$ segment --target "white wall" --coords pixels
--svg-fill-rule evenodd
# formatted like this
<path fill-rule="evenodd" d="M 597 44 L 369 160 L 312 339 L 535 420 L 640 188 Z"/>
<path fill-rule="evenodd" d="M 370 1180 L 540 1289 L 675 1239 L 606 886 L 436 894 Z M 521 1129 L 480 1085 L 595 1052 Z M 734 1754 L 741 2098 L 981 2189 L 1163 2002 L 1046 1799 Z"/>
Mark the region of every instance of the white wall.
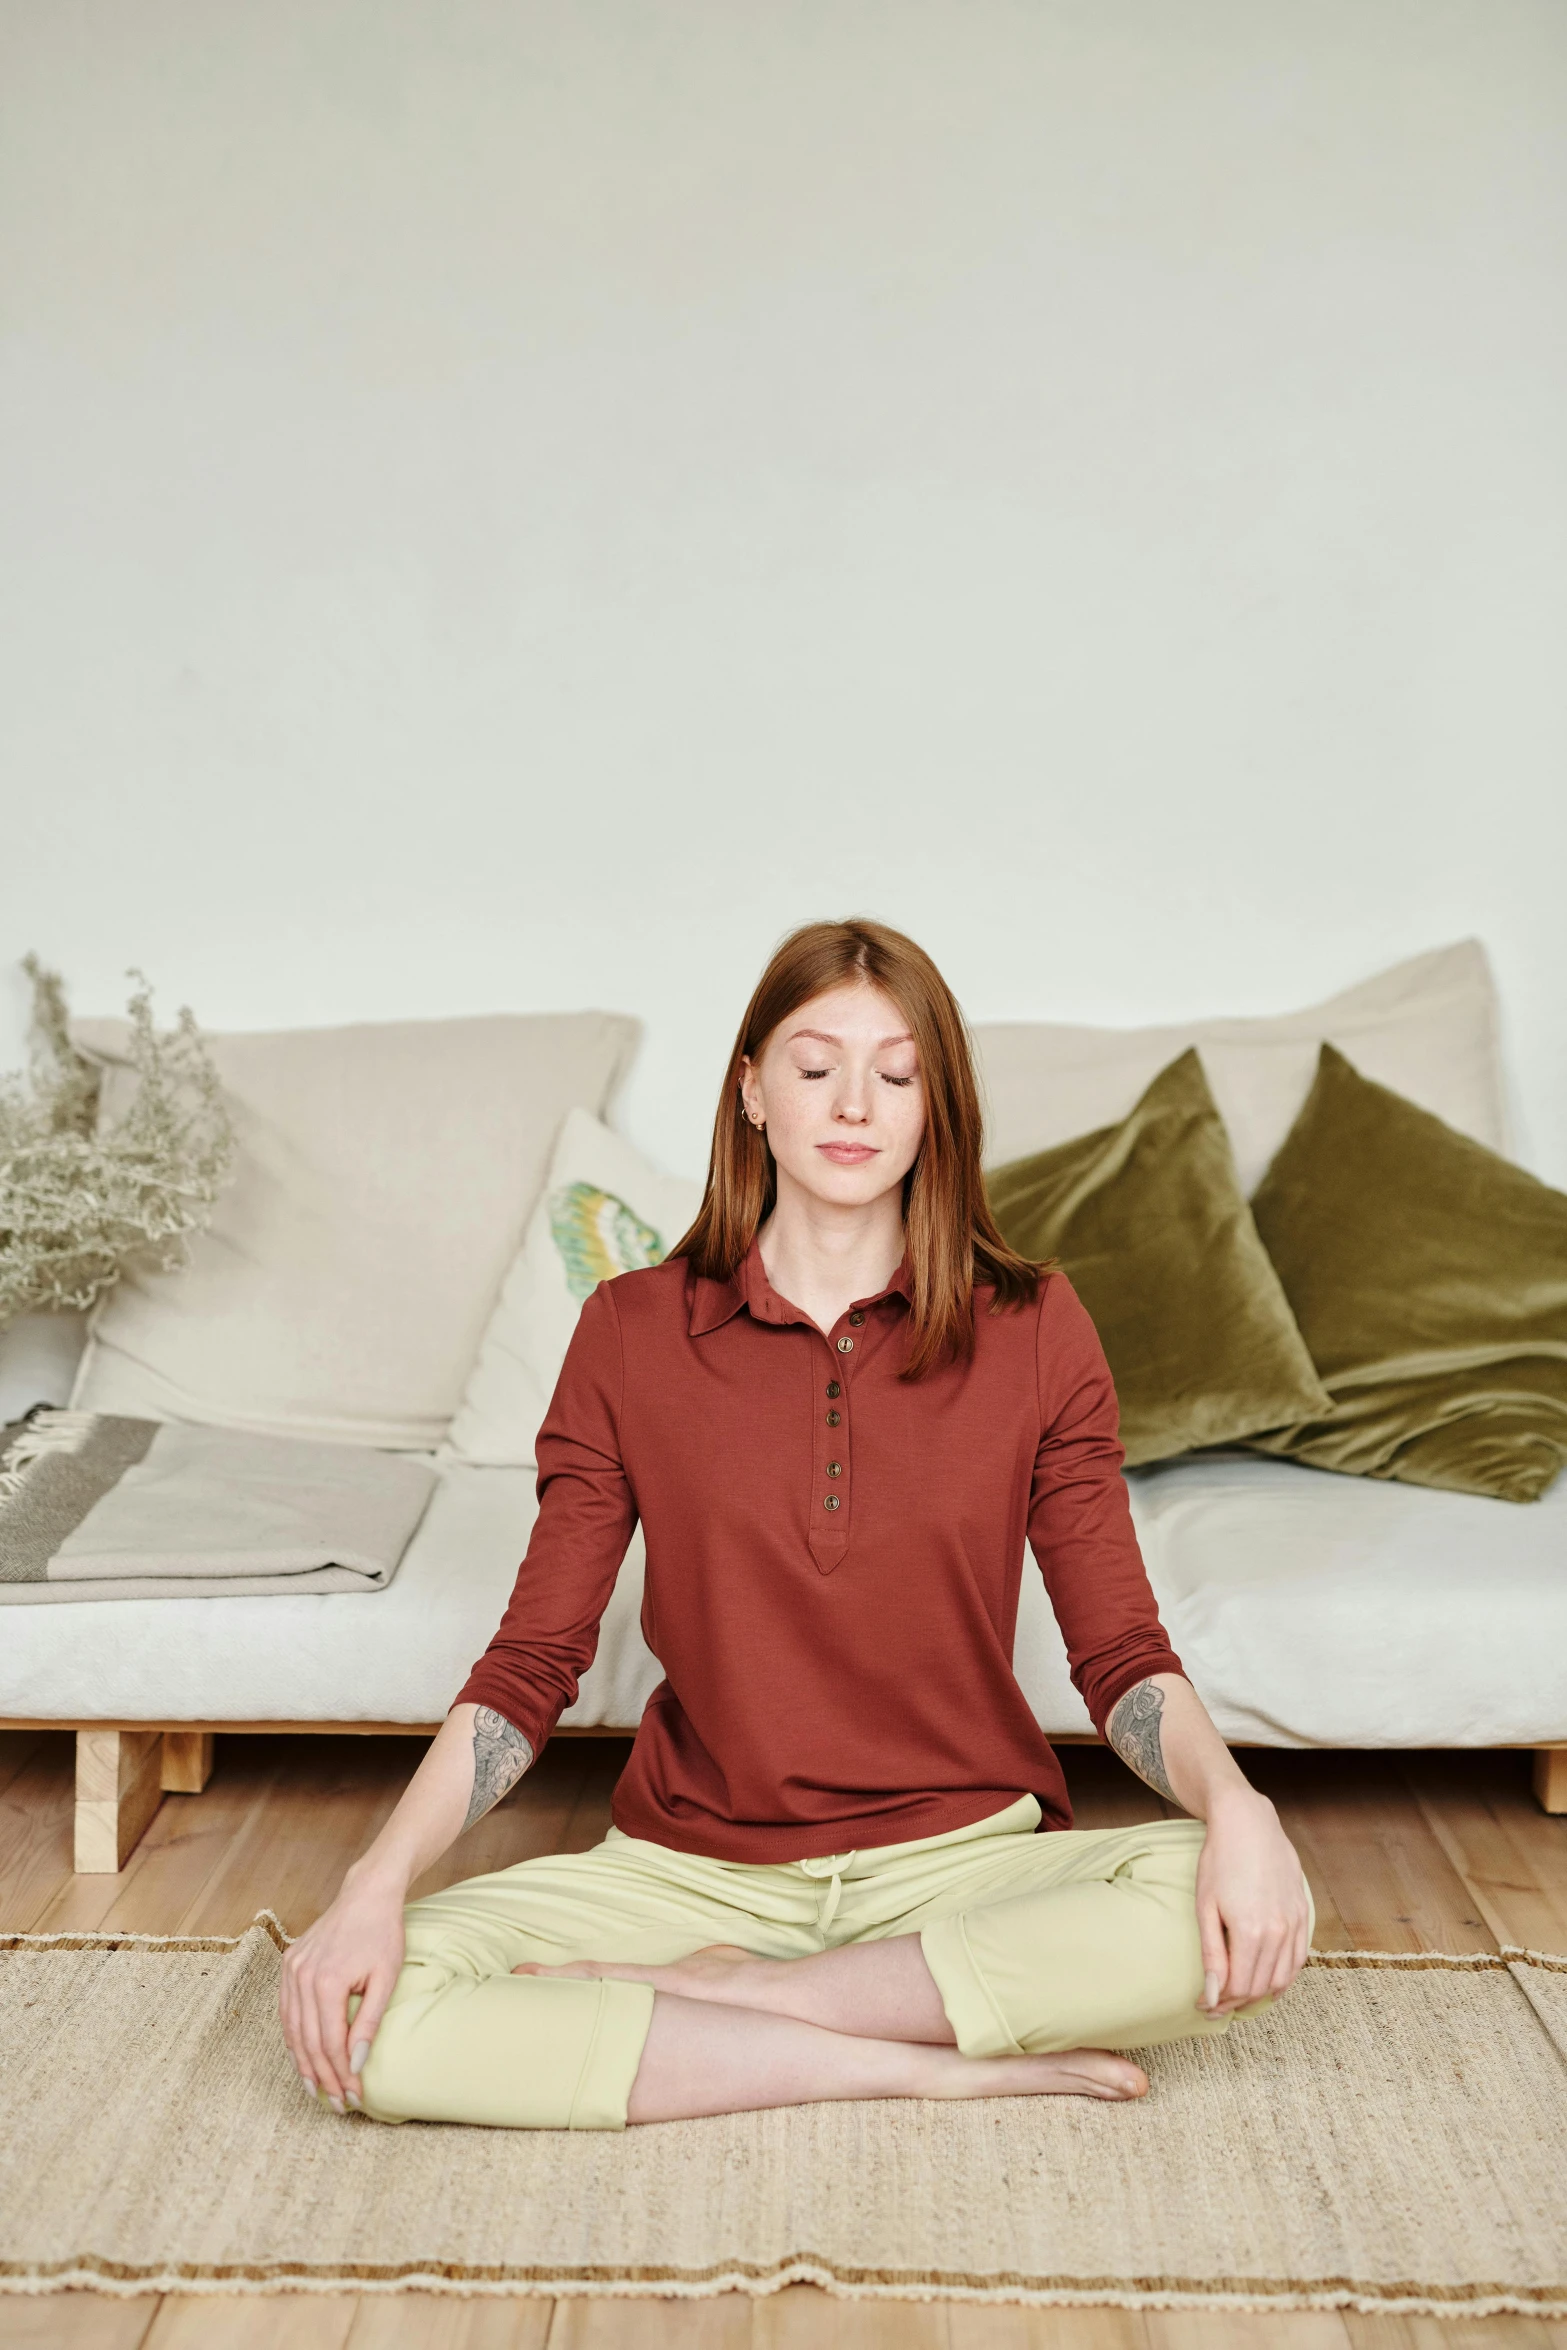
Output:
<path fill-rule="evenodd" d="M 1567 1181 L 1567 699 L 1567 8 L 1553 0 L 477 0 L 5 0 L 0 16 L 5 618 L 0 629 L 0 1066 L 20 1059 L 26 947 L 63 969 L 79 1010 L 122 1008 L 133 962 L 214 1029 L 602 1001 L 642 1012 L 650 1029 L 623 1122 L 671 1168 L 700 1169 L 718 1068 L 746 989 L 778 932 L 816 913 L 872 909 L 930 944 L 974 1015 L 1118 1020 L 1298 1004 L 1425 945 L 1476 931 L 1497 960 L 1530 1162 Z"/>

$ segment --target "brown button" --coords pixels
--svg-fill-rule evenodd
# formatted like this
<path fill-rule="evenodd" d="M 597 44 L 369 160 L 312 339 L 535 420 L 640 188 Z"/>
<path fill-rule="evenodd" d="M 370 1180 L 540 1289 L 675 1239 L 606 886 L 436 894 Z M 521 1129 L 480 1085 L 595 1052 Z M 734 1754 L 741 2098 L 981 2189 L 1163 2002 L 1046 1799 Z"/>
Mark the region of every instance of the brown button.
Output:
<path fill-rule="evenodd" d="M 836 1399 L 842 1394 L 841 1383 L 835 1379 L 828 1382 L 826 1388 L 826 1393 L 829 1398 Z"/>
<path fill-rule="evenodd" d="M 853 1351 L 855 1342 L 852 1338 L 845 1336 L 836 1341 L 838 1352 L 845 1354 Z"/>
<path fill-rule="evenodd" d="M 842 1472 L 841 1464 L 835 1461 L 826 1464 L 826 1473 L 831 1477 L 837 1478 Z"/>
<path fill-rule="evenodd" d="M 826 1415 L 826 1423 L 831 1427 L 839 1426 L 841 1419 L 841 1414 L 835 1409 L 829 1409 Z"/>
<path fill-rule="evenodd" d="M 862 1327 L 866 1319 L 863 1311 L 855 1310 L 850 1313 L 849 1318 L 852 1327 Z"/>
<path fill-rule="evenodd" d="M 823 1507 L 829 1511 L 837 1511 L 841 1506 L 841 1498 L 836 1494 L 830 1494 L 824 1498 Z"/>

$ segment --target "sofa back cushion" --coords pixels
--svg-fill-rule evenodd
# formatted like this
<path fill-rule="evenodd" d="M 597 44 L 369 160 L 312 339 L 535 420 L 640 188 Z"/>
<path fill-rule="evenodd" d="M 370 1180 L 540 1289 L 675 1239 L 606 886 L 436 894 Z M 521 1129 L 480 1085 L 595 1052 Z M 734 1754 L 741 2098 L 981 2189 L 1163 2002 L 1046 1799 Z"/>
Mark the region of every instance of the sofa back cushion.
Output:
<path fill-rule="evenodd" d="M 539 1195 L 556 1135 L 570 1108 L 604 1109 L 633 1053 L 639 1026 L 620 1014 L 503 1015 L 207 1037 L 239 1139 L 235 1176 L 181 1271 L 126 1275 L 95 1309 L 70 1402 L 77 1408 L 412 1450 L 435 1449 L 453 1416 L 490 1313 Z M 112 1116 L 131 1084 L 126 1022 L 75 1020 L 72 1036 L 105 1070 L 103 1109 Z"/>
<path fill-rule="evenodd" d="M 1494 1151 L 1508 1148 L 1494 985 L 1484 949 L 1472 939 L 1421 955 L 1311 1009 L 1271 1018 L 1231 1018 L 1128 1030 L 1035 1023 L 984 1024 L 975 1029 L 987 1115 L 986 1164 L 999 1165 L 1124 1118 L 1154 1076 L 1187 1047 L 1196 1045 L 1230 1139 L 1242 1191 L 1253 1192 L 1311 1089 L 1320 1044 L 1328 1040 L 1350 1055 L 1366 1075 L 1399 1092 Z"/>

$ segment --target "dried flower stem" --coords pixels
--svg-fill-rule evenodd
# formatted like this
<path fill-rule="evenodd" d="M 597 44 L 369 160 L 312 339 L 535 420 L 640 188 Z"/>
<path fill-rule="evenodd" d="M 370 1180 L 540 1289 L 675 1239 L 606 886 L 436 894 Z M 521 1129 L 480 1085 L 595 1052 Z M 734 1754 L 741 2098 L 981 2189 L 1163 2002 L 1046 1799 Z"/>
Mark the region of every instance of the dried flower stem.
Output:
<path fill-rule="evenodd" d="M 219 1192 L 232 1172 L 235 1138 L 217 1073 L 188 1006 L 181 1008 L 175 1029 L 160 1036 L 152 1022 L 150 984 L 138 969 L 127 974 L 141 983 L 129 1001 L 129 1052 L 137 1087 L 125 1111 L 109 1124 L 100 1116 L 101 1070 L 72 1042 L 62 980 L 29 954 L 22 961 L 33 987 L 30 1070 L 0 1077 L 0 1324 L 36 1307 L 87 1310 L 131 1263 L 170 1272 L 188 1261 L 187 1236 L 208 1225 Z"/>

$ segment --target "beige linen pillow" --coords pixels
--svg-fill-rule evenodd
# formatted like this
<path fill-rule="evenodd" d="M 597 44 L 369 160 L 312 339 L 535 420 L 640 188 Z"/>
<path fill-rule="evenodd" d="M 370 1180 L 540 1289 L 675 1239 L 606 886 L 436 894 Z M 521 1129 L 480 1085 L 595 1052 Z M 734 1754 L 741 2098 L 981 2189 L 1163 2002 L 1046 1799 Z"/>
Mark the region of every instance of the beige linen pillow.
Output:
<path fill-rule="evenodd" d="M 236 1175 L 180 1272 L 127 1275 L 95 1309 L 71 1407 L 410 1450 L 436 1448 L 456 1409 L 492 1308 L 540 1193 L 555 1137 L 571 1108 L 604 1109 L 633 1053 L 639 1025 L 621 1014 L 506 1015 L 207 1037 L 239 1139 Z M 131 1082 L 122 1020 L 73 1021 L 75 1041 L 106 1068 L 104 1109 L 111 1113 Z"/>
<path fill-rule="evenodd" d="M 983 1024 L 974 1030 L 987 1111 L 986 1164 L 994 1167 L 1122 1120 L 1162 1068 L 1195 1045 L 1229 1136 L 1242 1192 L 1253 1192 L 1308 1097 L 1323 1041 L 1349 1053 L 1365 1075 L 1405 1096 L 1498 1153 L 1508 1149 L 1494 987 L 1484 948 L 1471 939 L 1412 959 L 1314 1008 L 1272 1018 L 1233 1018 L 1127 1030 L 1034 1023 Z"/>
<path fill-rule="evenodd" d="M 703 1197 L 702 1183 L 660 1173 L 624 1138 L 584 1111 L 573 1110 L 562 1128 L 543 1193 L 487 1329 L 443 1451 L 450 1458 L 480 1464 L 535 1466 L 535 1434 L 549 1404 L 583 1301 L 600 1280 L 663 1260 L 693 1222 Z"/>

